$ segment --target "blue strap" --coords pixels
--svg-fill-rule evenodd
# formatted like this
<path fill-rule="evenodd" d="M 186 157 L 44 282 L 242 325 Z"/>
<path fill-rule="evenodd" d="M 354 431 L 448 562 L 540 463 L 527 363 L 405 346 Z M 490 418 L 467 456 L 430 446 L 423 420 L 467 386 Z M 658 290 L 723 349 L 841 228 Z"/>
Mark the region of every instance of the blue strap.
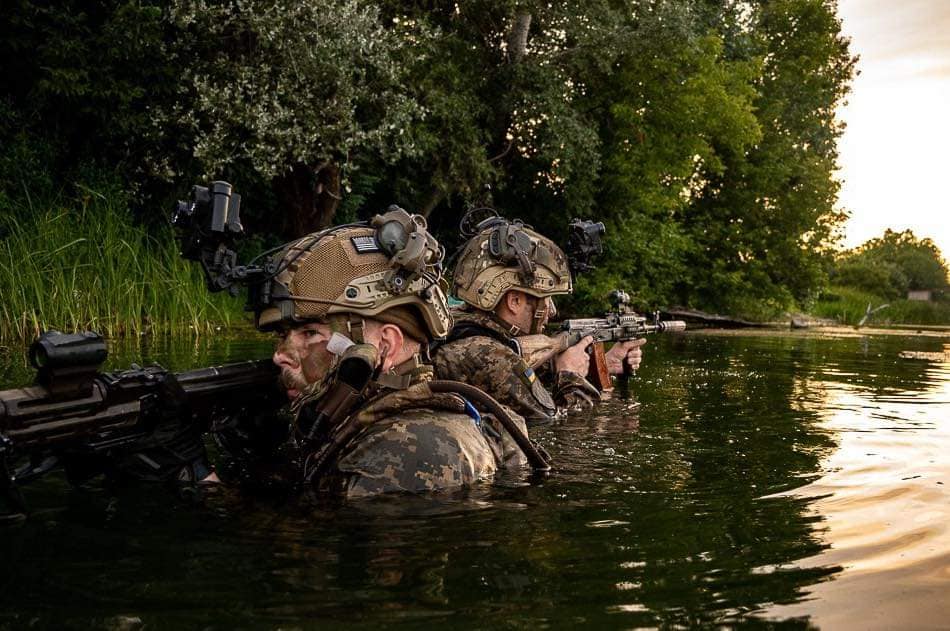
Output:
<path fill-rule="evenodd" d="M 463 399 L 465 406 L 465 411 L 473 420 L 477 428 L 481 428 L 481 416 L 477 409 L 466 399 Z"/>

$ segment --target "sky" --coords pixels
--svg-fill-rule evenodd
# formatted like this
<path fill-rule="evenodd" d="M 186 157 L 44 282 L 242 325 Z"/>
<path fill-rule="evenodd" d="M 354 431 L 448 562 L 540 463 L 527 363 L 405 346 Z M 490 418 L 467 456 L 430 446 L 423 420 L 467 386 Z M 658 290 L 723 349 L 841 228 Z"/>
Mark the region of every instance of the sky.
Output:
<path fill-rule="evenodd" d="M 860 56 L 858 64 L 860 75 L 855 78 L 847 104 L 839 109 L 838 115 L 848 126 L 839 143 L 839 178 L 843 183 L 838 206 L 852 214 L 845 227 L 845 247 L 853 247 L 882 234 L 887 227 L 895 230 L 912 229 L 917 236 L 934 239 L 947 261 L 950 257 L 950 102 L 950 0 L 838 0 L 843 33 L 851 38 L 851 52 Z"/>

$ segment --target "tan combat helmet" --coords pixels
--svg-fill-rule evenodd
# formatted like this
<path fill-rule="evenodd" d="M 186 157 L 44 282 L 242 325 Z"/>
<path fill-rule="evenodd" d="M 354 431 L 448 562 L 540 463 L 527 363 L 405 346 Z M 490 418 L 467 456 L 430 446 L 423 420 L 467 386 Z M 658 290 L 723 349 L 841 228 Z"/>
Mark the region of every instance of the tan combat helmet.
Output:
<path fill-rule="evenodd" d="M 441 268 L 444 251 L 427 229 L 425 219 L 392 205 L 384 215 L 377 215 L 368 223 L 346 225 L 314 233 L 291 243 L 273 258 L 274 274 L 269 285 L 261 288 L 255 322 L 259 329 L 268 330 L 309 321 L 324 321 L 343 334 L 353 334 L 353 327 L 359 327 L 357 337 L 361 337 L 362 316 L 398 325 L 409 335 L 421 342 L 445 336 L 452 325 L 445 294 L 441 284 Z"/>
<path fill-rule="evenodd" d="M 539 298 L 572 293 L 572 281 L 568 260 L 564 253 L 554 242 L 525 226 L 519 220 L 511 221 L 495 216 L 481 222 L 474 228 L 477 232 L 466 244 L 458 258 L 453 277 L 453 293 L 467 304 L 482 310 L 492 311 L 507 291 L 515 289 Z"/>

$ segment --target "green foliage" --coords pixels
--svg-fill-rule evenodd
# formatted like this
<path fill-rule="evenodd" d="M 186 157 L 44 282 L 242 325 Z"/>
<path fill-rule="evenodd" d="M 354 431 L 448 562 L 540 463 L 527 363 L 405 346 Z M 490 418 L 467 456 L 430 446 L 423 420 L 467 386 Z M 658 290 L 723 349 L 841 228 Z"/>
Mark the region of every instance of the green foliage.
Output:
<path fill-rule="evenodd" d="M 831 272 L 831 279 L 835 284 L 853 288 L 872 293 L 890 299 L 901 297 L 906 294 L 908 284 L 907 277 L 897 264 L 885 261 L 873 261 L 861 258 L 851 257 L 839 261 Z"/>
<path fill-rule="evenodd" d="M 919 239 L 910 229 L 899 233 L 888 229 L 880 238 L 872 239 L 841 256 L 833 272 L 835 283 L 862 288 L 887 296 L 904 296 L 908 290 L 944 290 L 950 287 L 947 265 L 935 243 L 928 238 Z"/>
<path fill-rule="evenodd" d="M 176 98 L 155 108 L 157 126 L 164 135 L 177 132 L 174 140 L 183 151 L 191 151 L 206 175 L 220 173 L 234 165 L 247 164 L 259 175 L 268 179 L 285 172 L 290 165 L 331 161 L 348 165 L 351 156 L 366 152 L 388 160 L 415 151 L 412 139 L 404 132 L 422 111 L 403 87 L 406 75 L 398 57 L 404 39 L 416 34 L 382 28 L 376 8 L 355 0 L 285 3 L 268 0 L 251 0 L 234 3 L 212 3 L 199 0 L 178 0 L 168 5 L 167 22 L 180 39 L 163 47 L 164 54 L 183 69 Z"/>
<path fill-rule="evenodd" d="M 456 2 L 217 0 L 108 0 L 96 3 L 16 1 L 0 18 L 0 142 L 31 145 L 55 156 L 42 175 L 5 151 L 11 169 L 0 173 L 0 202 L 17 205 L 27 179 L 48 179 L 25 190 L 47 189 L 89 163 L 118 174 L 141 218 L 162 216 L 155 210 L 200 177 L 229 178 L 244 195 L 245 224 L 268 244 L 304 213 L 322 222 L 365 217 L 395 202 L 428 215 L 443 242 L 452 244 L 459 215 L 471 204 L 490 204 L 558 239 L 570 218 L 583 215 L 608 223 L 608 253 L 593 276 L 578 283 L 579 307 L 621 284 L 645 307 L 678 304 L 760 318 L 812 300 L 824 283 L 842 214 L 834 210 L 837 192 L 835 142 L 841 131 L 833 112 L 845 94 L 855 67 L 831 0 L 757 0 L 741 3 L 698 0 L 517 0 Z M 343 178 L 339 201 L 334 184 L 332 172 Z M 87 212 L 106 213 L 106 204 L 92 204 Z M 928 274 L 923 262 L 914 279 Z"/>
<path fill-rule="evenodd" d="M 599 211 L 610 222 L 608 259 L 597 281 L 601 288 L 619 283 L 635 291 L 642 307 L 678 300 L 689 302 L 690 253 L 695 251 L 699 240 L 686 220 L 695 201 L 707 185 L 705 172 L 721 172 L 723 154 L 739 153 L 757 141 L 761 134 L 751 106 L 755 93 L 751 83 L 757 73 L 757 61 L 729 61 L 723 58 L 723 40 L 696 23 L 683 9 L 670 4 L 665 11 L 651 10 L 637 16 L 637 37 L 622 56 L 618 71 L 608 79 L 601 94 L 610 113 L 603 130 L 606 157 Z M 699 226 L 704 230 L 730 226 Z"/>
<path fill-rule="evenodd" d="M 160 3 L 109 0 L 93 3 L 68 1 L 53 3 L 13 0 L 0 17 L 0 92 L 21 114 L 21 123 L 42 141 L 59 148 L 65 170 L 79 163 L 97 159 L 125 174 L 140 174 L 145 165 L 143 153 L 151 148 L 145 143 L 155 122 L 150 105 L 166 101 L 176 92 L 181 70 L 161 52 L 165 38 L 174 39 L 167 31 Z"/>
<path fill-rule="evenodd" d="M 839 184 L 833 177 L 837 156 L 835 143 L 842 130 L 834 118 L 834 110 L 845 94 L 855 67 L 832 3 L 825 0 L 780 0 L 751 3 L 748 28 L 735 35 L 740 41 L 729 48 L 739 58 L 762 59 L 761 71 L 754 83 L 758 94 L 752 102 L 762 138 L 742 151 L 723 151 L 721 170 L 705 169 L 706 184 L 683 218 L 695 245 L 687 257 L 691 275 L 686 300 L 692 303 L 733 313 L 739 302 L 754 300 L 780 310 L 808 301 L 824 283 L 826 269 L 843 215 L 834 209 Z"/>
<path fill-rule="evenodd" d="M 385 0 L 380 3 L 385 18 L 398 25 L 415 24 L 434 36 L 408 43 L 414 60 L 410 73 L 412 87 L 427 113 L 411 132 L 421 148 L 420 156 L 400 163 L 380 194 L 392 194 L 428 214 L 438 207 L 440 213 L 452 213 L 455 221 L 466 203 L 499 204 L 521 215 L 531 215 L 531 209 L 555 195 L 558 205 L 588 210 L 592 207 L 596 174 L 601 158 L 597 130 L 600 113 L 590 107 L 587 97 L 592 87 L 588 78 L 609 68 L 624 35 L 628 35 L 623 18 L 625 11 L 606 1 L 515 2 L 511 0 L 499 1 L 408 3 Z"/>
<path fill-rule="evenodd" d="M 138 335 L 148 332 L 175 333 L 203 333 L 239 320 L 240 304 L 226 296 L 208 294 L 198 269 L 180 258 L 169 227 L 154 236 L 131 222 L 127 196 L 115 179 L 95 173 L 84 173 L 80 181 L 63 188 L 44 188 L 36 181 L 26 183 L 20 193 L 0 195 L 0 295 L 5 296 L 0 308 L 0 339 L 29 339 L 45 329 L 79 330 L 92 329 L 109 336 Z M 28 150 L 12 151 L 13 157 L 27 155 L 36 158 Z M 3 156 L 3 162 L 9 162 L 11 156 Z"/>

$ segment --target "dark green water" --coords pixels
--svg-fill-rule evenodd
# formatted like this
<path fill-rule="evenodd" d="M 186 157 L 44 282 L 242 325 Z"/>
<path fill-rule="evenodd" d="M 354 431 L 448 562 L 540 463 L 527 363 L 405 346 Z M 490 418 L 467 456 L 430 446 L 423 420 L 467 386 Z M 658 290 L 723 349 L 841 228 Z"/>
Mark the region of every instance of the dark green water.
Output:
<path fill-rule="evenodd" d="M 689 335 L 652 340 L 642 370 L 631 388 L 641 406 L 637 414 L 623 397 L 536 432 L 556 458 L 557 472 L 541 482 L 512 477 L 448 498 L 394 498 L 326 510 L 218 489 L 190 505 L 153 486 L 107 491 L 99 486 L 76 490 L 54 475 L 26 489 L 35 514 L 27 522 L 0 529 L 0 627 L 195 629 L 367 627 L 573 627 L 612 628 L 763 625 L 839 628 L 946 628 L 950 623 L 950 428 L 950 363 L 899 359 L 899 351 L 950 351 L 950 339 L 895 336 Z M 145 358 L 179 369 L 269 354 L 267 341 L 231 340 L 213 346 L 148 348 L 121 352 L 109 361 L 114 368 Z M 26 381 L 23 366 L 8 354 L 0 354 L 4 388 Z"/>

